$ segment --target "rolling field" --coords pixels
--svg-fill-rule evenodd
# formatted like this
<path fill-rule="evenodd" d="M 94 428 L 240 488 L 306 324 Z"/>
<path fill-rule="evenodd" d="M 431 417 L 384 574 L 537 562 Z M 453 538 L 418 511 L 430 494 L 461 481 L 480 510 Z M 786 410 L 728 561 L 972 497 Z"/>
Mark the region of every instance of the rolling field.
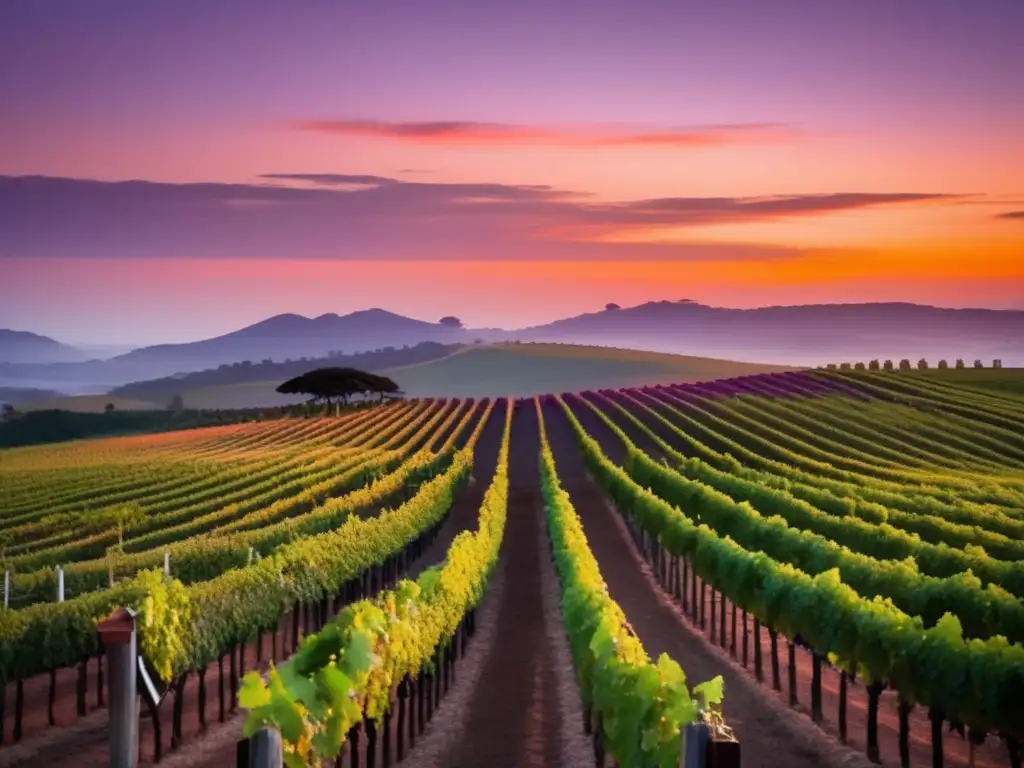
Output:
<path fill-rule="evenodd" d="M 580 345 L 531 343 L 527 344 L 499 344 L 468 347 L 448 357 L 379 372 L 394 379 L 410 397 L 525 397 L 551 392 L 704 380 L 767 372 L 790 370 L 784 367 L 679 355 Z M 287 405 L 303 402 L 302 398 L 276 394 L 277 380 L 191 389 L 181 393 L 186 406 L 192 408 L 236 408 Z"/>
<path fill-rule="evenodd" d="M 8 607 L 0 610 L 0 767 L 107 765 L 104 655 L 94 625 L 120 604 L 142 608 L 141 650 L 170 691 L 158 710 L 141 709 L 141 762 L 197 766 L 233 765 L 245 718 L 279 728 L 303 763 L 372 766 L 591 766 L 606 759 L 622 766 L 679 766 L 681 729 L 701 719 L 722 742 L 738 739 L 744 766 L 1020 766 L 1024 722 L 1024 402 L 986 370 L 988 385 L 914 374 L 714 368 L 695 358 L 540 345 L 485 347 L 408 369 L 407 391 L 465 380 L 465 389 L 330 417 L 290 419 L 0 451 L 0 548 L 9 580 Z M 604 383 L 576 394 L 542 394 L 586 381 Z M 478 396 L 504 384 L 508 398 Z"/>

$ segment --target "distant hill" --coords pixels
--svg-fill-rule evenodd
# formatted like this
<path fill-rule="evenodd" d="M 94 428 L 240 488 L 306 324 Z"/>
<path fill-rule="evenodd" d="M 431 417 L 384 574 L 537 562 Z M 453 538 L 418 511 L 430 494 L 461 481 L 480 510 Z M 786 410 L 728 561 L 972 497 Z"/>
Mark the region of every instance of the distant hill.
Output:
<path fill-rule="evenodd" d="M 40 364 L 83 361 L 89 358 L 87 353 L 44 336 L 22 331 L 0 329 L 0 363 L 27 364 Z"/>
<path fill-rule="evenodd" d="M 48 400 L 63 396 L 59 392 L 55 391 L 35 388 L 22 388 L 0 387 L 0 404 L 8 404 L 16 406 L 20 406 L 24 404 Z"/>
<path fill-rule="evenodd" d="M 345 355 L 338 355 L 285 362 L 266 361 L 257 363 L 244 362 L 181 375 L 131 383 L 111 390 L 111 395 L 167 404 L 175 396 L 187 391 L 270 382 L 281 382 L 315 369 L 330 366 L 352 367 L 371 372 L 438 359 L 454 353 L 463 347 L 458 344 L 445 345 L 435 342 L 423 342 L 406 348 L 387 348 Z M 268 402 L 259 402 L 254 405 L 290 404 L 304 399 L 277 395 Z M 199 407 L 218 407 L 208 405 Z"/>
<path fill-rule="evenodd" d="M 555 344 L 502 343 L 493 345 L 464 347 L 458 352 L 432 361 L 383 370 L 409 397 L 466 397 L 525 396 L 554 392 L 700 381 L 792 369 L 785 367 L 621 349 Z M 274 390 L 281 381 L 264 381 L 218 387 L 205 387 L 182 392 L 185 405 L 192 408 L 232 408 L 283 405 L 302 401 L 277 394 Z"/>
<path fill-rule="evenodd" d="M 119 412 L 128 412 L 162 410 L 166 410 L 166 405 L 134 399 L 105 395 L 98 395 L 59 396 L 51 399 L 36 400 L 17 407 L 17 411 L 24 413 L 39 411 L 59 410 L 77 413 L 103 413 L 108 404 L 114 405 L 114 409 Z"/>
<path fill-rule="evenodd" d="M 735 309 L 712 307 L 688 301 L 676 302 L 660 301 L 629 308 L 590 313 L 524 329 L 515 334 L 522 339 L 608 345 L 728 358 L 800 365 L 815 365 L 838 360 L 868 360 L 874 358 L 967 358 L 1002 359 L 1007 366 L 1024 365 L 1024 311 L 940 308 L 906 303 L 834 304 Z"/>
<path fill-rule="evenodd" d="M 412 346 L 428 340 L 448 344 L 466 341 L 467 333 L 464 329 L 413 319 L 379 309 L 370 309 L 345 315 L 325 314 L 315 318 L 308 318 L 295 314 L 279 315 L 222 336 L 190 343 L 144 347 L 114 358 L 112 363 L 148 364 L 176 370 L 191 371 L 248 360 L 254 362 L 269 359 L 276 361 L 306 357 L 324 357 L 333 352 L 348 354 L 387 347 Z"/>
<path fill-rule="evenodd" d="M 107 360 L 38 364 L 16 363 L 0 354 L 0 386 L 53 388 L 70 392 L 101 392 L 129 382 L 166 377 L 238 363 L 323 358 L 334 351 L 349 354 L 390 347 L 399 348 L 430 342 L 446 345 L 518 340 L 609 346 L 716 358 L 802 366 L 880 358 L 1002 359 L 1006 366 L 1024 366 L 1024 311 L 949 309 L 903 303 L 837 304 L 736 309 L 712 307 L 689 301 L 659 301 L 628 308 L 598 311 L 517 330 L 467 329 L 422 321 L 379 309 L 309 318 L 293 314 L 279 315 L 219 337 L 189 343 L 148 346 Z"/>

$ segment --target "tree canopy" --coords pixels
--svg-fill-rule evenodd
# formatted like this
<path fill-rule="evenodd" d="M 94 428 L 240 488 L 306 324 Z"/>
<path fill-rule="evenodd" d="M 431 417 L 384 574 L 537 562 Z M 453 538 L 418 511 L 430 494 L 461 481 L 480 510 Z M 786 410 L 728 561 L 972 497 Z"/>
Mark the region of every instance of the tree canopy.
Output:
<path fill-rule="evenodd" d="M 439 322 L 439 324 L 446 327 L 457 328 L 462 328 L 463 326 L 462 322 L 459 318 L 452 316 L 444 316 Z"/>
<path fill-rule="evenodd" d="M 370 393 L 378 394 L 382 400 L 386 394 L 401 394 L 398 385 L 390 378 L 352 368 L 341 368 L 329 367 L 310 371 L 282 383 L 276 390 L 282 394 L 302 394 L 310 396 L 314 402 L 322 399 L 329 403 L 336 399 L 347 402 L 348 398 L 357 394 L 366 395 Z"/>

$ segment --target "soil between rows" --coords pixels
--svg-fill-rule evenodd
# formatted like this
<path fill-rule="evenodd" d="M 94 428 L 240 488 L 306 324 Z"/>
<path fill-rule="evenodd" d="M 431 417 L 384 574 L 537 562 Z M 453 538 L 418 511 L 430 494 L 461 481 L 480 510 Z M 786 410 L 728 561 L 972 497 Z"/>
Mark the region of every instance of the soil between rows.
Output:
<path fill-rule="evenodd" d="M 543 606 L 541 556 L 537 543 L 542 519 L 542 501 L 539 488 L 539 426 L 532 401 L 509 403 L 516 408 L 513 416 L 510 454 L 508 515 L 500 556 L 506 579 L 497 611 L 497 627 L 493 644 L 469 703 L 469 716 L 461 739 L 448 750 L 440 764 L 450 768 L 524 768 L 559 765 L 561 752 L 558 699 L 554 653 L 548 640 Z"/>

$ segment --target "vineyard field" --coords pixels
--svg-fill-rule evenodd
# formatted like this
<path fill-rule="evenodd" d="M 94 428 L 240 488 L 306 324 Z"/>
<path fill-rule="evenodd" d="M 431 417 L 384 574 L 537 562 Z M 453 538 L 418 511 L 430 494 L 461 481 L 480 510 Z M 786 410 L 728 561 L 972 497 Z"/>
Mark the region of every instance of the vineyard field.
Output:
<path fill-rule="evenodd" d="M 121 605 L 138 610 L 139 651 L 168 692 L 159 706 L 141 705 L 139 734 L 142 765 L 233 766 L 237 743 L 264 727 L 281 732 L 290 765 L 415 766 L 678 766 L 688 725 L 704 723 L 722 756 L 717 766 L 934 766 L 1019 768 L 1024 738 L 1024 401 L 1017 371 L 722 370 L 722 377 L 697 382 L 650 354 L 629 360 L 631 366 L 663 367 L 648 387 L 606 372 L 607 387 L 555 394 L 506 376 L 509 397 L 416 397 L 342 412 L 0 450 L 0 569 L 6 576 L 0 623 L 0 766 L 107 766 L 109 661 L 96 624 Z M 471 350 L 421 367 L 422 387 L 439 367 L 457 369 L 494 350 Z M 543 359 L 544 344 L 500 352 Z"/>

